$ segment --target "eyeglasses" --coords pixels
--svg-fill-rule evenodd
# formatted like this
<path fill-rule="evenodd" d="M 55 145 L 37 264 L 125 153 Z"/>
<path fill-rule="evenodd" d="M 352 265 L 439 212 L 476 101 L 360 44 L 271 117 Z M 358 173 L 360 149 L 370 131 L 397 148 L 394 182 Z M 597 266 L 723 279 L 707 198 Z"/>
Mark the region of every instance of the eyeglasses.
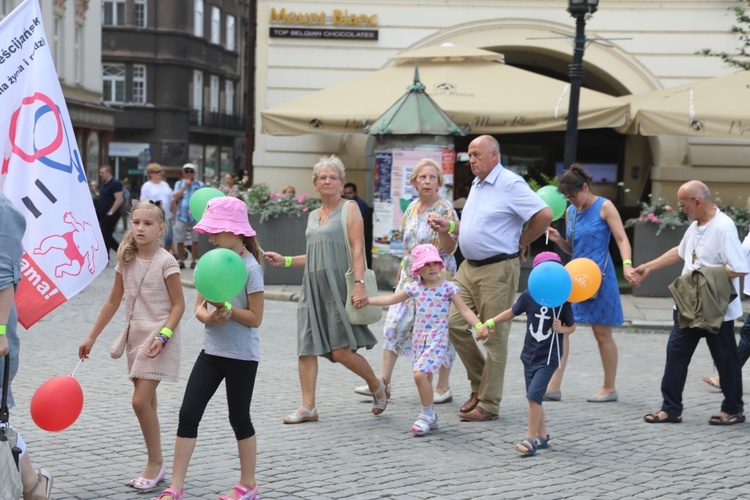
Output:
<path fill-rule="evenodd" d="M 317 179 L 318 181 L 323 182 L 331 181 L 332 182 L 338 181 L 340 178 L 337 176 L 319 176 Z"/>
<path fill-rule="evenodd" d="M 680 209 L 682 208 L 688 203 L 696 200 L 696 198 L 690 198 L 688 201 L 684 202 L 678 202 L 677 206 L 679 210 Z"/>
<path fill-rule="evenodd" d="M 569 201 L 570 202 L 574 201 L 578 195 L 578 193 L 574 193 L 576 194 L 567 195 L 566 194 L 565 199 Z"/>
<path fill-rule="evenodd" d="M 191 173 L 195 173 L 195 170 L 190 169 L 186 169 L 185 171 L 184 169 L 184 172 L 189 174 Z"/>
<path fill-rule="evenodd" d="M 160 170 L 155 170 L 150 172 L 152 174 L 160 174 L 163 172 Z"/>

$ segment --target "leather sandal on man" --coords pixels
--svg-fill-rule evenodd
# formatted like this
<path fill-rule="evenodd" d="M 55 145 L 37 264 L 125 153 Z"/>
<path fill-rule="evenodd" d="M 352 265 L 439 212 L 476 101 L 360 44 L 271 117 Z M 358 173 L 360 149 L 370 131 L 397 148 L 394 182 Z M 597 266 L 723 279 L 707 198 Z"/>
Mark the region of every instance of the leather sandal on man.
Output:
<path fill-rule="evenodd" d="M 656 411 L 658 412 L 649 413 L 644 416 L 644 420 L 648 423 L 681 423 L 682 419 L 680 415 L 675 415 L 662 411 Z M 663 414 L 664 416 L 659 415 Z"/>
<path fill-rule="evenodd" d="M 711 416 L 708 424 L 715 425 L 732 425 L 741 423 L 745 422 L 746 418 L 742 412 L 735 414 L 728 414 L 724 412 L 720 414 Z"/>
<path fill-rule="evenodd" d="M 483 408 L 481 407 L 477 406 L 469 412 L 465 413 L 460 413 L 460 420 L 462 421 L 483 422 L 491 420 L 497 420 L 499 415 L 491 413 Z"/>

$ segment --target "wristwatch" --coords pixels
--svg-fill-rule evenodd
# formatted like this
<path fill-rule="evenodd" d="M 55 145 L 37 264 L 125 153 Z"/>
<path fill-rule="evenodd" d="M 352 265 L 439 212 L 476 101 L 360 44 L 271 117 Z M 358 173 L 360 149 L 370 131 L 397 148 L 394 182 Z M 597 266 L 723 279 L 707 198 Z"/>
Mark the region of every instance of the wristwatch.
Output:
<path fill-rule="evenodd" d="M 364 285 L 365 284 L 365 280 L 354 280 L 355 285 L 356 283 L 360 283 Z"/>

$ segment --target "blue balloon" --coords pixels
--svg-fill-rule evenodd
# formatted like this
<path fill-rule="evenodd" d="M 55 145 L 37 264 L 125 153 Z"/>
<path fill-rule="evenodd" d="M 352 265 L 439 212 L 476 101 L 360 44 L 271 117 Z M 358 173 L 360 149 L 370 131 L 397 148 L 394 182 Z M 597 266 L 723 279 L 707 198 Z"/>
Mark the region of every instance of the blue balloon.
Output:
<path fill-rule="evenodd" d="M 570 295 L 572 290 L 572 280 L 568 271 L 562 264 L 552 261 L 547 261 L 539 264 L 531 271 L 528 280 L 528 290 L 534 300 L 542 306 L 552 308 L 557 307 L 565 303 Z"/>

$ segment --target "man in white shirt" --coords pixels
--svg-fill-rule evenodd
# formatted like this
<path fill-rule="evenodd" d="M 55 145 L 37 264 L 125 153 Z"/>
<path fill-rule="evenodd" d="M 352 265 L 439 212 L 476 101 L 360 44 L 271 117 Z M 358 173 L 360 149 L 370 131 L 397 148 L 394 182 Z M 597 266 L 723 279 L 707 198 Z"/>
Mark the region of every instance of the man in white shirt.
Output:
<path fill-rule="evenodd" d="M 743 410 L 741 368 L 734 331 L 734 320 L 742 315 L 738 279 L 749 271 L 734 222 L 711 203 L 710 190 L 704 183 L 694 180 L 682 185 L 677 192 L 678 206 L 692 222 L 679 245 L 669 250 L 659 257 L 636 268 L 635 273 L 639 283 L 653 271 L 684 260 L 682 275 L 686 275 L 697 269 L 723 267 L 738 297 L 730 302 L 718 333 L 714 334 L 699 328 L 680 328 L 675 310 L 674 316 L 675 320 L 667 345 L 667 359 L 661 386 L 663 401 L 661 409 L 657 412 L 647 414 L 643 419 L 649 423 L 680 423 L 682 419 L 682 395 L 691 358 L 701 338 L 705 338 L 721 380 L 721 389 L 724 395 L 720 414 L 711 417 L 709 423 L 713 425 L 731 425 L 745 421 Z"/>
<path fill-rule="evenodd" d="M 172 248 L 173 222 L 174 217 L 172 212 L 173 198 L 173 192 L 167 182 L 163 180 L 163 171 L 161 165 L 157 163 L 150 163 L 146 170 L 149 180 L 141 188 L 140 196 L 141 200 L 146 200 L 161 201 L 161 207 L 164 209 L 167 223 L 167 231 L 165 237 L 165 249 L 171 252 Z"/>
<path fill-rule="evenodd" d="M 464 259 L 453 281 L 459 286 L 461 299 L 482 319 L 486 320 L 513 306 L 520 276 L 520 263 L 529 244 L 546 231 L 554 213 L 520 176 L 506 169 L 500 164 L 500 145 L 492 136 L 484 135 L 473 140 L 468 148 L 471 170 L 475 177 L 461 217 L 459 243 Z M 471 385 L 471 395 L 460 409 L 460 420 L 478 422 L 497 419 L 503 388 L 510 323 L 499 324 L 484 345 L 487 355 L 486 360 L 474 339 L 470 327 L 455 308 L 451 305 L 450 338 L 466 368 Z M 435 230 L 444 232 L 452 229 L 447 220 L 431 219 L 430 223 Z"/>

